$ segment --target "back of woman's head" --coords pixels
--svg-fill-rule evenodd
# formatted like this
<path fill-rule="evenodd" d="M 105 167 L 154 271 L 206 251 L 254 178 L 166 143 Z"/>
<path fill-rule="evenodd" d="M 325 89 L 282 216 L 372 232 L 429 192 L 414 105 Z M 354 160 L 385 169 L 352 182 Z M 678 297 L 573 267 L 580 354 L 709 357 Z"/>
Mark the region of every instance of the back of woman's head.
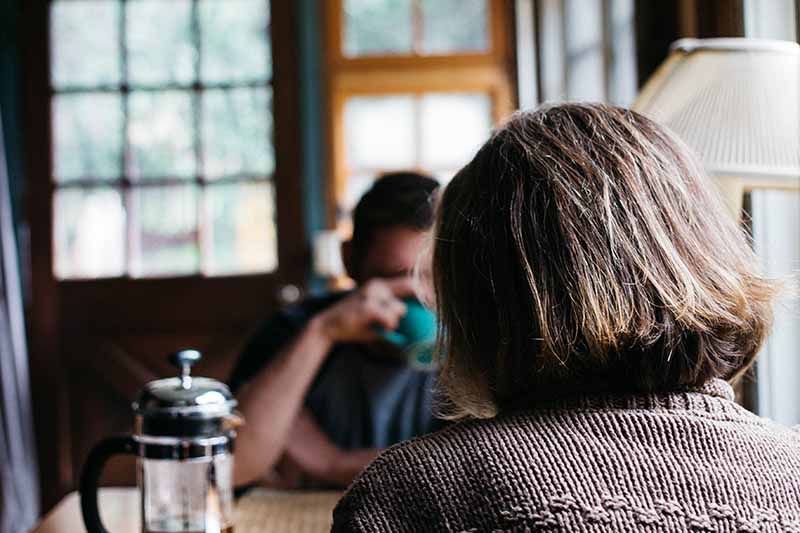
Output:
<path fill-rule="evenodd" d="M 771 323 L 772 286 L 758 274 L 755 258 L 743 233 L 729 215 L 686 147 L 662 127 L 630 110 L 595 104 L 566 104 L 517 114 L 494 134 L 446 188 L 440 202 L 434 244 L 433 273 L 440 323 L 439 351 L 445 355 L 440 381 L 454 416 L 490 416 L 500 410 L 522 406 L 541 397 L 589 391 L 644 392 L 697 386 L 714 376 L 733 380 L 750 365 Z"/>

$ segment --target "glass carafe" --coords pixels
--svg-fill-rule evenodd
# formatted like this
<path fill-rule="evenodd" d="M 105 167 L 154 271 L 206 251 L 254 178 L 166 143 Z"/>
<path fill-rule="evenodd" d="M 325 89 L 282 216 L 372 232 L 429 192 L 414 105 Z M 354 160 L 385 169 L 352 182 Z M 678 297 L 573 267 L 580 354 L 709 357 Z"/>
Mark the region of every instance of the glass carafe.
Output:
<path fill-rule="evenodd" d="M 142 488 L 143 532 L 148 533 L 179 532 L 228 533 L 232 530 L 232 509 L 231 490 L 232 462 L 230 454 L 220 454 L 210 457 L 193 458 L 178 462 L 170 459 L 139 459 L 139 484 Z"/>
<path fill-rule="evenodd" d="M 235 428 L 242 421 L 234 410 L 236 403 L 227 387 L 218 381 L 190 376 L 190 367 L 200 359 L 199 351 L 184 350 L 171 356 L 171 360 L 181 369 L 181 376 L 149 382 L 133 406 L 136 413 L 136 430 L 133 435 L 106 439 L 98 444 L 89 454 L 81 479 L 81 503 L 84 521 L 89 533 L 107 533 L 100 519 L 97 506 L 97 484 L 103 465 L 110 456 L 120 453 L 136 455 L 138 484 L 141 492 L 142 533 L 233 533 L 232 481 Z"/>

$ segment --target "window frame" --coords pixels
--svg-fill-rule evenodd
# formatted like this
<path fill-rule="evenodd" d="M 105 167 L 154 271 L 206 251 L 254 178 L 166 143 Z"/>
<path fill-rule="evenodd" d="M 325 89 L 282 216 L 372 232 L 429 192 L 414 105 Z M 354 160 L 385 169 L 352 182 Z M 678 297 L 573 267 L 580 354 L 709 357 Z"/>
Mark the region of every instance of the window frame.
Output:
<path fill-rule="evenodd" d="M 366 68 L 407 67 L 473 65 L 485 62 L 496 63 L 504 59 L 511 42 L 504 34 L 504 28 L 514 28 L 510 24 L 512 17 L 508 16 L 511 3 L 505 0 L 487 0 L 489 20 L 488 26 L 489 48 L 484 52 L 456 52 L 448 54 L 418 54 L 414 52 L 410 54 L 389 54 L 381 55 L 375 54 L 353 57 L 349 57 L 343 54 L 344 24 L 343 12 L 345 0 L 325 0 L 324 5 L 324 17 L 326 33 L 326 53 L 329 64 Z"/>
<path fill-rule="evenodd" d="M 346 200 L 349 171 L 347 167 L 344 124 L 344 111 L 347 100 L 354 96 L 381 96 L 407 94 L 418 96 L 425 93 L 486 93 L 492 102 L 492 123 L 497 124 L 516 108 L 515 77 L 513 6 L 512 0 L 488 0 L 489 49 L 485 52 L 456 53 L 444 55 L 391 54 L 350 57 L 343 55 L 343 0 L 326 0 L 323 4 L 323 18 L 325 38 L 325 64 L 324 83 L 327 109 L 326 140 L 328 159 L 326 198 L 326 220 L 329 228 L 346 234 L 350 229 L 339 225 L 338 209 Z"/>
<path fill-rule="evenodd" d="M 295 33 L 286 27 L 291 9 L 278 0 L 269 0 L 269 11 L 271 72 L 264 80 L 204 81 L 198 77 L 191 82 L 137 83 L 130 81 L 130 73 L 125 72 L 126 56 L 125 43 L 127 23 L 125 8 L 126 0 L 120 0 L 120 29 L 117 41 L 121 57 L 119 85 L 109 85 L 56 87 L 51 78 L 49 17 L 55 0 L 49 0 L 45 2 L 48 12 L 48 20 L 46 45 L 48 49 L 46 83 L 49 95 L 47 101 L 49 140 L 48 149 L 49 183 L 47 194 L 49 199 L 51 247 L 50 270 L 58 283 L 83 283 L 90 285 L 117 280 L 147 280 L 251 278 L 280 276 L 281 264 L 288 247 L 285 241 L 304 244 L 305 236 L 294 232 L 302 229 L 302 214 L 299 200 L 285 203 L 294 213 L 281 213 L 280 198 L 291 191 L 299 192 L 293 184 L 286 183 L 292 174 L 280 171 L 283 166 L 299 169 L 299 149 L 285 146 L 279 131 L 285 129 L 296 139 L 298 134 L 291 112 L 292 106 L 298 107 L 297 98 L 285 89 L 296 79 L 296 56 L 292 46 L 275 46 L 277 34 L 292 39 Z M 90 190 L 99 187 L 107 187 L 120 193 L 127 214 L 122 275 L 95 277 L 58 277 L 55 267 L 55 195 L 60 190 Z M 208 178 L 204 173 L 203 93 L 238 89 L 264 89 L 270 92 L 274 167 L 270 173 L 250 173 Z M 210 235 L 207 191 L 227 184 L 266 184 L 272 188 L 274 222 L 276 229 L 277 269 L 270 271 L 263 271 L 217 274 L 209 273 Z M 122 115 L 121 173 L 113 178 L 80 177 L 59 182 L 55 174 L 53 110 L 56 96 L 67 94 L 112 94 L 121 97 Z M 188 177 L 168 176 L 132 178 L 128 173 L 129 152 L 130 96 L 137 93 L 175 92 L 189 94 L 191 110 L 192 150 L 195 156 L 195 168 Z M 132 191 L 185 185 L 193 188 L 196 199 L 195 241 L 198 249 L 198 263 L 196 272 L 155 274 L 144 274 L 137 265 L 135 249 L 141 236 L 137 236 L 135 199 Z M 199 47 L 199 0 L 191 0 L 191 40 Z M 276 84 L 276 70 L 286 71 L 289 66 L 294 74 Z M 196 70 L 202 60 L 199 55 L 194 61 Z M 283 17 L 281 24 L 276 24 L 276 16 Z M 281 227 L 281 219 L 291 219 Z M 282 235 L 287 229 L 291 236 Z M 299 255 L 294 248 L 290 254 Z"/>

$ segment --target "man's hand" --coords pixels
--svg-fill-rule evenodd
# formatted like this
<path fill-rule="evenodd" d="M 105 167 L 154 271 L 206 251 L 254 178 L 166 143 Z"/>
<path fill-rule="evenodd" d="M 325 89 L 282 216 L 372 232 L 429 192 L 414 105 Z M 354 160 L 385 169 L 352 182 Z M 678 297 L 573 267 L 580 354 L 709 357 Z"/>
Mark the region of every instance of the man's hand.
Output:
<path fill-rule="evenodd" d="M 320 366 L 336 342 L 359 341 L 368 342 L 378 337 L 375 326 L 394 330 L 407 309 L 400 298 L 414 294 L 413 281 L 408 278 L 371 281 L 313 318 L 271 363 L 238 391 L 237 400 L 247 422 L 239 431 L 237 442 L 237 459 L 234 464 L 234 481 L 237 487 L 262 477 L 273 470 L 297 440 L 290 434 L 302 409 L 303 400 Z M 376 453 L 369 450 L 362 452 L 343 452 L 329 442 L 335 452 L 344 454 L 331 459 L 330 449 L 312 448 L 312 454 L 293 459 L 314 477 L 321 479 L 327 478 L 345 486 Z M 336 472 L 325 471 L 330 464 L 338 467 Z"/>
<path fill-rule="evenodd" d="M 317 318 L 323 332 L 334 342 L 367 342 L 376 338 L 377 334 L 372 326 L 377 325 L 389 330 L 394 330 L 406 311 L 406 307 L 400 298 L 415 294 L 411 278 L 403 277 L 386 280 L 377 279 L 371 280 L 336 304 L 321 313 Z"/>

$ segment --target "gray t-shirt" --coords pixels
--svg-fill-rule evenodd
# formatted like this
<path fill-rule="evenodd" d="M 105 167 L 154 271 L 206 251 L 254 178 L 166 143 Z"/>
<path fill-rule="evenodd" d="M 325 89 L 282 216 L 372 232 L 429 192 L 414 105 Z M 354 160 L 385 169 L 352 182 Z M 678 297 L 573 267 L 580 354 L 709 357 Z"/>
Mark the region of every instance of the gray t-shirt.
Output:
<path fill-rule="evenodd" d="M 323 431 L 339 446 L 345 449 L 382 448 L 438 429 L 443 423 L 432 416 L 433 389 L 436 377 L 436 372 L 415 370 L 398 361 L 375 355 L 363 344 L 348 343 L 335 345 L 319 371 L 305 399 L 305 404 Z M 230 386 L 234 392 L 267 365 L 305 325 L 311 317 L 343 297 L 347 293 L 338 293 L 308 300 L 280 311 L 266 322 L 248 343 L 231 375 Z"/>

